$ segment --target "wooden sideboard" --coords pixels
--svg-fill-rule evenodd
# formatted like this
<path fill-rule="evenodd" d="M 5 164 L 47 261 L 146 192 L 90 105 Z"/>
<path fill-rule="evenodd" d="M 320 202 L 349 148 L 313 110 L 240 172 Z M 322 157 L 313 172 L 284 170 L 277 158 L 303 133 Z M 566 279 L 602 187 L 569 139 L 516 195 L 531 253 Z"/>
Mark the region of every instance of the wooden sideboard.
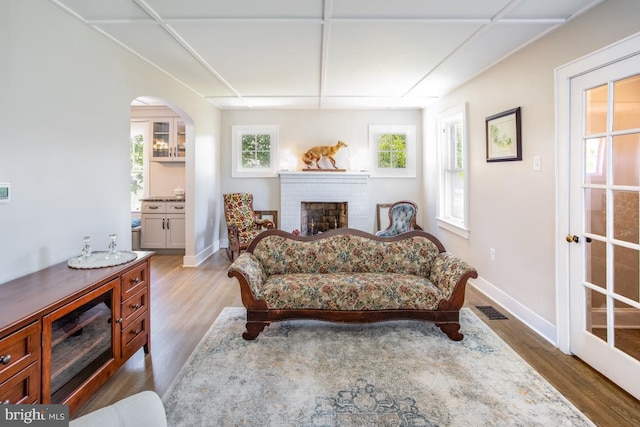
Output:
<path fill-rule="evenodd" d="M 147 354 L 150 350 L 150 261 L 154 252 L 136 252 L 137 259 L 118 266 L 83 270 L 68 268 L 66 261 L 0 285 L 0 403 L 61 403 L 68 404 L 71 415 L 129 358 L 142 347 Z"/>

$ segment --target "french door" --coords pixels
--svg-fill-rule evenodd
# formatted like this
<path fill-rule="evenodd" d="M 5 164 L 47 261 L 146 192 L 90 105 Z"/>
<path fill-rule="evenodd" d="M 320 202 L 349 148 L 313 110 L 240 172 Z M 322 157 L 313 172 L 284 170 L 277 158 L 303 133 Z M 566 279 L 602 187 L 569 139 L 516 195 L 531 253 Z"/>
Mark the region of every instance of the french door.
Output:
<path fill-rule="evenodd" d="M 570 96 L 570 136 L 569 233 L 566 237 L 569 250 L 570 351 L 604 374 L 640 400 L 640 205 L 640 55 L 634 55 L 571 79 Z"/>

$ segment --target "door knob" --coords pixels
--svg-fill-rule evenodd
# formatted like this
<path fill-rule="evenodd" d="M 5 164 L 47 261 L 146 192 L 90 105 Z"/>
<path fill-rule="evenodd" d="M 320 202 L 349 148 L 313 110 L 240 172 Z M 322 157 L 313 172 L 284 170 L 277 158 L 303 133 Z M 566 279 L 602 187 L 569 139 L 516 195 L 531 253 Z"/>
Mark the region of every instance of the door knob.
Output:
<path fill-rule="evenodd" d="M 570 243 L 578 243 L 579 241 L 579 237 L 575 235 L 570 235 L 570 234 L 566 236 L 566 241 Z"/>

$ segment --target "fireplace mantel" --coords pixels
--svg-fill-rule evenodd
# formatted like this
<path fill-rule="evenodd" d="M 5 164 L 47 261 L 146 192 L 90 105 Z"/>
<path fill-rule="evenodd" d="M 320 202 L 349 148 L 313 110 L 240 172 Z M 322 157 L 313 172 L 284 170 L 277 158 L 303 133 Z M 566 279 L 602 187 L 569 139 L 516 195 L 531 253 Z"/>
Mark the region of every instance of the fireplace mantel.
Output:
<path fill-rule="evenodd" d="M 301 228 L 301 202 L 348 202 L 348 210 L 349 227 L 364 231 L 371 232 L 373 213 L 366 214 L 369 207 L 369 197 L 368 190 L 369 174 L 362 172 L 305 172 L 301 171 L 289 172 L 282 171 L 280 175 L 280 217 L 281 229 L 288 231 Z"/>

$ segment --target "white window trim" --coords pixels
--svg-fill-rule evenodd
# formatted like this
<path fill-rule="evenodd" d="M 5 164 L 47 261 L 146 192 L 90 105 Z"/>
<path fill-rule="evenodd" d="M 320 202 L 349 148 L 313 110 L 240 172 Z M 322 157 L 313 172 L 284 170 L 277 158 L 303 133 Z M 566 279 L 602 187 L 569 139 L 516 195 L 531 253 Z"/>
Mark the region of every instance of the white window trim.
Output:
<path fill-rule="evenodd" d="M 452 108 L 442 113 L 437 116 L 437 127 L 438 165 L 439 191 L 438 214 L 436 218 L 439 227 L 454 233 L 468 240 L 470 234 L 469 221 L 469 180 L 468 145 L 467 104 L 463 103 Z M 463 124 L 462 128 L 463 144 L 464 195 L 464 201 L 463 220 L 459 221 L 453 220 L 445 215 L 445 181 L 444 176 L 445 156 L 449 148 L 448 146 L 450 141 L 446 140 L 444 131 L 447 124 L 461 117 Z"/>
<path fill-rule="evenodd" d="M 279 162 L 277 157 L 278 153 L 278 125 L 238 125 L 232 127 L 232 177 L 276 177 Z M 246 134 L 257 134 L 259 133 L 266 133 L 270 134 L 270 157 L 271 163 L 269 168 L 246 168 L 242 166 L 242 136 Z"/>
<path fill-rule="evenodd" d="M 374 177 L 397 178 L 416 178 L 416 125 L 369 125 L 369 146 L 371 155 L 370 162 L 370 176 Z M 406 168 L 377 168 L 377 136 L 380 134 L 406 134 Z"/>

